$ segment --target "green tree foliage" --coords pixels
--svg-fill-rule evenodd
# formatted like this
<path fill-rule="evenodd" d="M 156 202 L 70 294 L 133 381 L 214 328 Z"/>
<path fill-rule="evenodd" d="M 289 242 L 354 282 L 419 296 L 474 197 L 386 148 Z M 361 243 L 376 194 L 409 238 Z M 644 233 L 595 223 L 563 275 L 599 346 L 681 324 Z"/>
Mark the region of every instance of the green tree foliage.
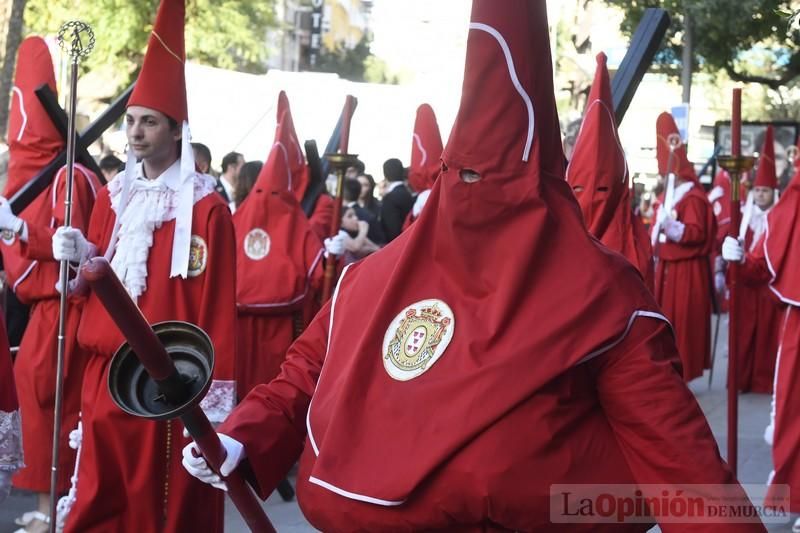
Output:
<path fill-rule="evenodd" d="M 762 83 L 774 90 L 800 76 L 800 29 L 786 16 L 792 12 L 791 5 L 796 2 L 781 0 L 605 0 L 607 4 L 618 6 L 625 12 L 626 17 L 622 28 L 628 35 L 635 29 L 646 7 L 661 7 L 668 10 L 673 21 L 667 36 L 667 47 L 659 56 L 660 64 L 667 70 L 675 71 L 680 62 L 683 25 L 683 13 L 689 12 L 691 22 L 696 66 L 708 72 L 725 71 L 733 81 Z"/>
<path fill-rule="evenodd" d="M 78 18 L 93 26 L 96 37 L 95 48 L 85 66 L 88 70 L 101 72 L 104 77 L 115 82 L 118 88 L 125 87 L 135 78 L 141 63 L 160 0 L 28 0 L 25 21 L 28 33 L 53 36 L 65 21 Z M 267 32 L 276 25 L 274 10 L 275 0 L 186 0 L 186 50 L 188 59 L 217 67 L 256 73 L 266 72 Z"/>
<path fill-rule="evenodd" d="M 341 77 L 348 80 L 358 82 L 388 83 L 395 84 L 399 83 L 398 77 L 388 74 L 386 64 L 380 59 L 372 55 L 370 48 L 370 40 L 369 36 L 364 36 L 354 48 L 349 49 L 342 43 L 337 44 L 334 50 L 322 49 L 314 69 L 320 72 L 329 72 L 336 73 Z"/>

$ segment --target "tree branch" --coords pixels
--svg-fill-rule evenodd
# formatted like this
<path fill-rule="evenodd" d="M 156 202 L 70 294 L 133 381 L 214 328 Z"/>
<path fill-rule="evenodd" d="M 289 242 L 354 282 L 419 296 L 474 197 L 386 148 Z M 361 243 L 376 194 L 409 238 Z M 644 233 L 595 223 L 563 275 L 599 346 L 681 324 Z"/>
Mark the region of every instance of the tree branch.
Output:
<path fill-rule="evenodd" d="M 726 63 L 724 68 L 729 77 L 734 81 L 745 83 L 757 83 L 765 85 L 775 90 L 785 85 L 792 80 L 800 75 L 800 55 L 794 54 L 788 65 L 784 68 L 781 76 L 777 78 L 764 76 L 752 75 L 736 71 L 736 70 L 730 62 Z"/>

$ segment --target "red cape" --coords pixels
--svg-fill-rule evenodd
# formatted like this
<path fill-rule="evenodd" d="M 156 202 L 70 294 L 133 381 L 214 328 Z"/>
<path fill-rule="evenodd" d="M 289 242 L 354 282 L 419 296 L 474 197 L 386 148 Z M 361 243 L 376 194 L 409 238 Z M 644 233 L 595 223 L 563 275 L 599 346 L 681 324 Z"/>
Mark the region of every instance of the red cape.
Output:
<path fill-rule="evenodd" d="M 553 90 L 545 3 L 510 0 L 501 3 L 474 1 L 461 106 L 442 160 L 446 168 L 434 184 L 428 206 L 414 225 L 381 251 L 347 267 L 333 296 L 326 358 L 308 414 L 308 436 L 316 457 L 309 481 L 344 496 L 382 505 L 397 505 L 460 448 L 568 368 L 603 352 L 621 340 L 637 315 L 661 317 L 643 282 L 630 264 L 598 244 L 585 230 L 578 205 L 563 177 L 563 158 Z M 470 184 L 460 179 L 463 169 L 479 172 L 481 180 Z"/>
<path fill-rule="evenodd" d="M 772 279 L 770 286 L 773 292 L 784 302 L 790 305 L 800 306 L 800 170 L 795 173 L 792 180 L 777 203 L 770 212 L 767 218 L 767 228 L 764 243 L 764 253 Z"/>

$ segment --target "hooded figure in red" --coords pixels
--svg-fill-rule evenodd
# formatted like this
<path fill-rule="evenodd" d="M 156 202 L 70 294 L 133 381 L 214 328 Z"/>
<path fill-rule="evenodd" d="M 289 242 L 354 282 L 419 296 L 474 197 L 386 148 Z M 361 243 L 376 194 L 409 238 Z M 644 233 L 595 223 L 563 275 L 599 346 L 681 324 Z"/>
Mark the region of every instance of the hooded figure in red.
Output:
<path fill-rule="evenodd" d="M 567 179 L 572 187 L 582 211 L 588 231 L 610 249 L 623 255 L 639 270 L 648 287 L 652 289 L 654 269 L 650 239 L 640 218 L 633 215 L 631 204 L 628 167 L 617 131 L 605 54 L 601 52 L 597 57 L 597 65 L 594 82 L 588 99 L 583 121 L 567 172 Z"/>
<path fill-rule="evenodd" d="M 782 306 L 770 289 L 761 280 L 744 277 L 739 284 L 738 292 L 739 311 L 736 333 L 739 338 L 738 369 L 739 389 L 745 392 L 772 393 L 782 314 Z M 768 126 L 759 159 L 759 163 L 753 188 L 748 194 L 739 234 L 743 241 L 745 250 L 755 251 L 766 231 L 768 215 L 778 197 L 778 185 L 774 156 L 774 136 L 772 126 Z"/>
<path fill-rule="evenodd" d="M 291 179 L 288 186 L 298 205 L 303 200 L 310 183 L 310 168 L 305 162 L 304 155 L 292 122 L 288 98 L 283 90 L 279 94 L 276 119 L 279 124 L 284 114 L 288 112 L 290 127 L 284 132 L 289 137 L 285 140 L 286 150 L 291 153 L 287 156 Z M 325 238 L 329 237 L 334 205 L 333 199 L 327 193 L 322 193 L 317 199 L 312 213 L 308 218 L 311 230 L 318 239 L 320 245 Z M 262 168 L 261 175 L 267 173 L 266 166 Z"/>
<path fill-rule="evenodd" d="M 51 185 L 15 218 L 5 197 L 12 196 L 63 150 L 64 142 L 34 93 L 35 89 L 46 83 L 55 93 L 55 75 L 48 47 L 40 37 L 29 37 L 20 45 L 8 130 L 10 156 L 8 181 L 0 202 L 0 229 L 6 230 L 0 245 L 8 283 L 22 302 L 31 306 L 29 323 L 22 338 L 14 369 L 22 420 L 25 465 L 14 478 L 14 486 L 39 493 L 39 509 L 48 509 L 51 469 L 55 398 L 57 338 L 54 328 L 59 316 L 59 294 L 56 287 L 59 276 L 59 263 L 53 259 L 51 240 L 56 228 L 65 223 L 66 167 L 57 172 Z M 80 390 L 86 359 L 76 342 L 76 333 L 84 298 L 70 297 L 67 308 L 62 426 L 58 488 L 62 492 L 67 490 L 75 459 L 75 452 L 68 447 L 68 434 L 77 424 L 80 407 Z M 100 184 L 93 172 L 75 164 L 71 226 L 86 230 Z"/>
<path fill-rule="evenodd" d="M 409 184 L 417 196 L 414 204 L 406 219 L 403 230 L 409 227 L 412 222 L 418 218 L 429 196 L 434 183 L 441 170 L 441 156 L 443 149 L 441 137 L 435 114 L 431 106 L 427 104 L 421 104 L 417 111 L 412 142 L 411 163 L 409 168 L 408 177 Z"/>
<path fill-rule="evenodd" d="M 726 238 L 722 249 L 723 257 L 729 261 L 741 261 L 740 284 L 748 285 L 765 284 L 782 305 L 780 319 L 771 421 L 765 432 L 765 440 L 773 446 L 772 451 L 774 470 L 769 477 L 769 488 L 765 505 L 780 505 L 779 485 L 789 484 L 791 500 L 789 508 L 792 513 L 800 513 L 800 403 L 800 389 L 796 386 L 800 378 L 800 271 L 800 170 L 796 169 L 794 177 L 779 200 L 766 216 L 764 233 L 754 247 L 746 248 L 733 237 Z M 800 519 L 794 526 L 800 527 Z"/>
<path fill-rule="evenodd" d="M 197 172 L 190 143 L 184 76 L 184 0 L 161 0 L 137 85 L 127 105 L 126 124 L 129 148 L 127 167 L 100 192 L 85 239 L 86 255 L 103 254 L 149 323 L 178 320 L 196 324 L 208 334 L 215 349 L 213 380 L 201 406 L 211 422 L 220 423 L 232 409 L 235 401 L 235 257 L 234 230 L 228 205 L 214 191 L 215 179 Z M 77 480 L 77 496 L 64 528 L 69 533 L 222 531 L 224 523 L 224 496 L 187 475 L 180 465 L 180 451 L 186 441 L 180 421 L 149 421 L 123 412 L 113 401 L 108 389 L 108 370 L 114 353 L 125 339 L 94 293 L 90 293 L 82 314 L 78 335 L 80 344 L 90 355 L 83 382 L 81 411 L 83 431 Z M 81 242 L 69 229 L 60 228 L 53 240 L 53 249 L 67 255 L 61 243 L 70 239 Z"/>
<path fill-rule="evenodd" d="M 238 309 L 237 362 L 236 373 L 239 397 L 243 397 L 258 384 L 267 383 L 277 376 L 289 345 L 307 324 L 309 304 L 315 297 L 322 275 L 320 266 L 323 250 L 295 196 L 295 177 L 307 170 L 294 128 L 291 113 L 285 93 L 280 92 L 278 110 L 280 114 L 274 143 L 251 192 L 234 215 L 237 252 L 237 305 Z"/>
<path fill-rule="evenodd" d="M 662 224 L 654 224 L 654 253 L 657 258 L 655 278 L 655 296 L 674 329 L 683 365 L 684 379 L 688 381 L 703 375 L 703 370 L 710 367 L 712 295 L 710 256 L 716 234 L 715 220 L 711 205 L 686 155 L 685 145 L 681 144 L 670 154 L 669 137 L 679 133 L 671 114 L 662 113 L 657 120 L 657 152 L 659 172 L 666 179 L 669 173 L 676 175 L 671 207 L 664 205 L 668 190 L 660 196 L 658 210 L 667 210 L 661 215 L 656 211 L 656 220 L 664 216 Z"/>
<path fill-rule="evenodd" d="M 290 349 L 278 379 L 255 388 L 218 431 L 241 443 L 261 496 L 266 497 L 299 457 L 298 499 L 307 518 L 318 529 L 332 531 L 441 530 L 457 531 L 552 529 L 549 491 L 553 483 L 719 483 L 744 496 L 722 460 L 700 409 L 682 381 L 671 332 L 635 268 L 618 254 L 608 251 L 586 232 L 579 208 L 563 175 L 563 158 L 554 98 L 545 1 L 474 1 L 461 106 L 443 157 L 444 168 L 418 221 L 383 250 L 345 268 L 333 297 Z M 643 532 L 649 526 L 635 523 L 628 529 Z M 192 445 L 184 449 L 185 460 L 191 458 Z M 187 469 L 203 467 L 190 459 Z M 619 531 L 621 524 L 609 524 L 608 530 Z"/>

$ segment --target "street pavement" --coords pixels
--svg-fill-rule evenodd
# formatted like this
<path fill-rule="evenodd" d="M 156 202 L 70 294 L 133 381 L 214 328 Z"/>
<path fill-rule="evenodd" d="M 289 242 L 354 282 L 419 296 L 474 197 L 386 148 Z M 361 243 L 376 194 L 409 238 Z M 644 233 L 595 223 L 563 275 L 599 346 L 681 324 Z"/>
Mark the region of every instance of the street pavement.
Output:
<path fill-rule="evenodd" d="M 771 399 L 769 395 L 757 394 L 741 394 L 739 401 L 739 479 L 744 484 L 764 484 L 772 468 L 770 448 L 763 440 L 763 430 L 768 425 Z M 708 420 L 723 456 L 726 454 L 727 424 L 727 397 L 725 385 L 725 377 L 727 370 L 727 314 L 722 319 L 712 384 L 708 389 L 708 373 L 689 384 Z M 303 533 L 317 531 L 307 523 L 295 501 L 283 502 L 277 494 L 273 494 L 263 506 L 279 533 Z M 13 518 L 33 508 L 34 500 L 32 495 L 15 490 L 6 502 L 0 506 L 0 533 L 12 533 L 16 528 L 13 523 Z M 248 531 L 233 505 L 226 505 L 226 532 L 236 533 Z M 770 532 L 791 532 L 791 524 L 767 526 Z M 761 504 L 759 500 L 754 500 L 753 504 Z M 654 528 L 652 532 L 658 532 L 659 528 Z"/>

